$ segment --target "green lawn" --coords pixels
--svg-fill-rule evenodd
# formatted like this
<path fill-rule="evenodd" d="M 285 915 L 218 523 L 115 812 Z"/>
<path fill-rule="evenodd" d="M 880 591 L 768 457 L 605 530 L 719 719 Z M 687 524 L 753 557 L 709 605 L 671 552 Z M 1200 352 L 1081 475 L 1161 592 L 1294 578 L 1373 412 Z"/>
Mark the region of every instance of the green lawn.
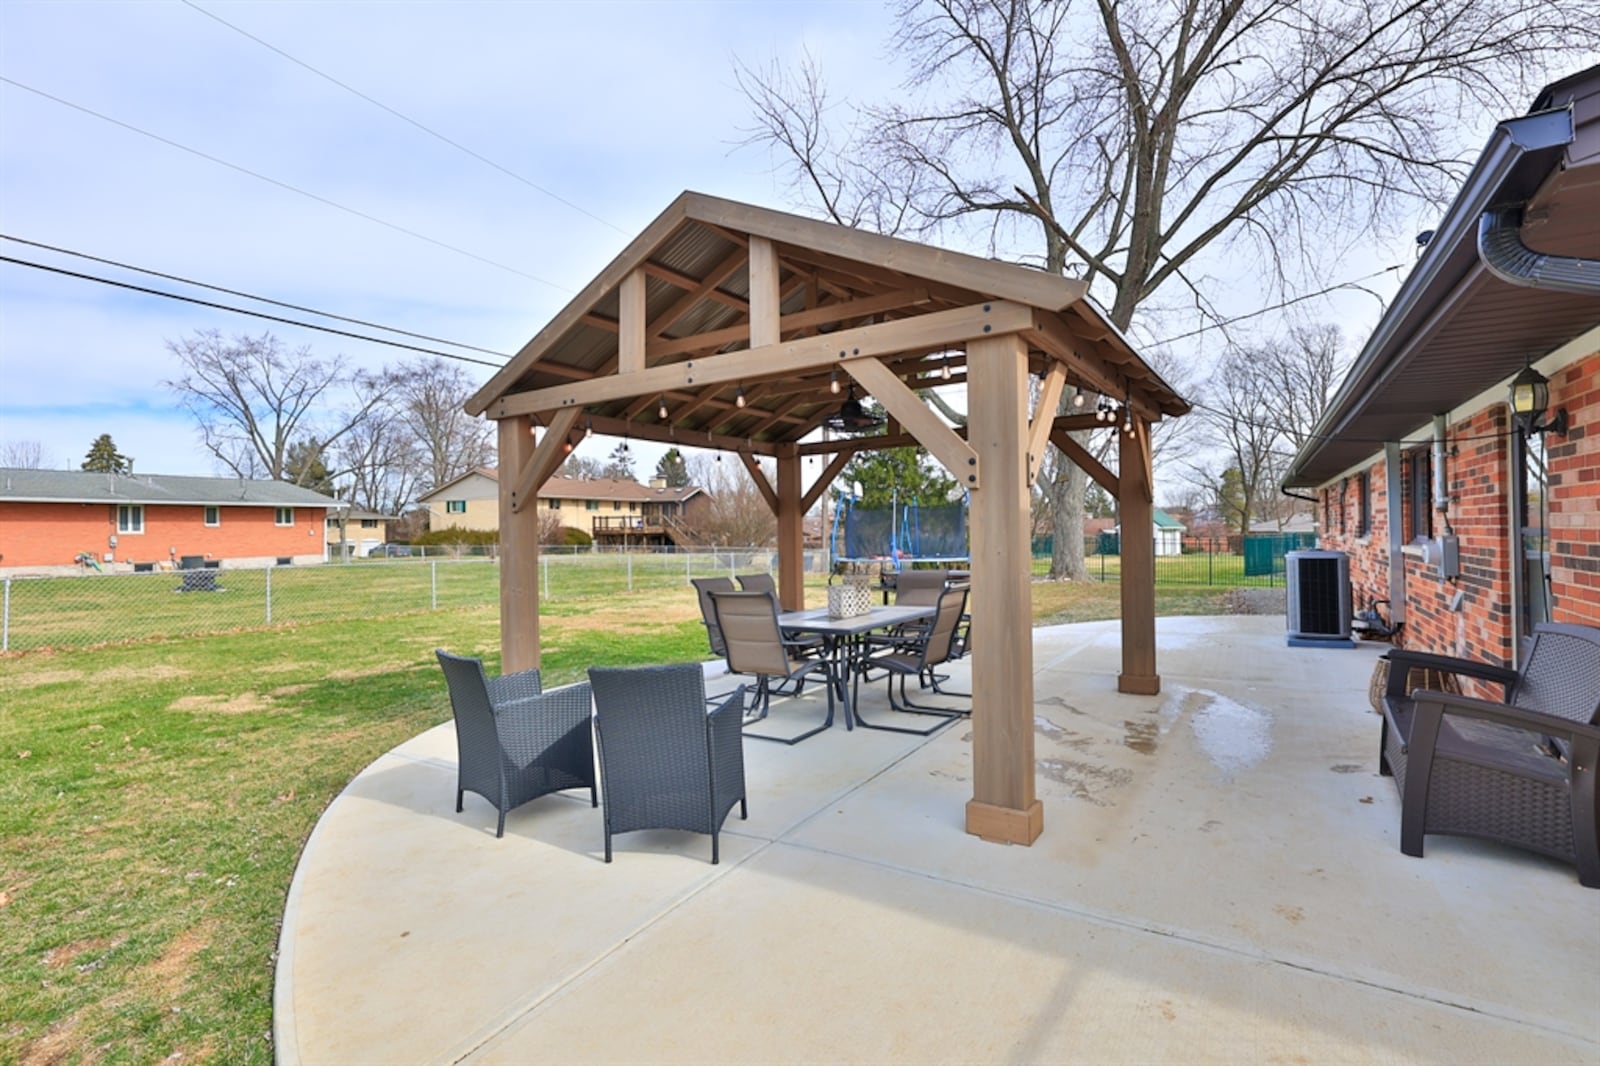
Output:
<path fill-rule="evenodd" d="M 440 645 L 498 663 L 498 611 L 491 605 L 400 612 L 377 620 L 317 622 L 194 638 L 0 656 L 0 1062 L 153 1062 L 181 1052 L 184 1061 L 270 1062 L 271 995 L 277 926 L 299 851 L 325 806 L 361 768 L 388 749 L 449 717 L 448 701 L 431 651 Z M 545 601 L 542 628 L 546 682 L 553 685 L 580 678 L 587 666 L 699 660 L 708 654 L 694 598 L 674 574 L 660 579 L 669 590 Z M 1041 623 L 1116 617 L 1116 584 L 1035 584 L 1034 615 Z M 422 566 L 380 567 L 360 594 L 373 612 L 416 603 Z M 1224 611 L 1224 590 L 1160 587 L 1157 608 L 1163 615 Z M 460 581 L 493 578 L 494 566 L 461 564 Z M 122 615 L 118 625 L 133 630 L 139 616 Z M 811 603 L 821 603 L 820 579 L 811 586 Z"/>

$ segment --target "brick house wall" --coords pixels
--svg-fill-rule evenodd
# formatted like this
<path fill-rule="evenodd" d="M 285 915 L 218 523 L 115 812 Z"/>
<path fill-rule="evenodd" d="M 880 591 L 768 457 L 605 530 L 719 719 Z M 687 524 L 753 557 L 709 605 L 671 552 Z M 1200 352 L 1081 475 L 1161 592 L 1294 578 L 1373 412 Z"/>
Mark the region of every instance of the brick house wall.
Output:
<path fill-rule="evenodd" d="M 219 506 L 219 525 L 206 527 L 203 506 L 144 504 L 143 533 L 118 533 L 117 505 L 102 503 L 0 502 L 0 568 L 71 566 L 79 552 L 88 552 L 99 562 L 112 553 L 115 563 L 167 563 L 184 556 L 204 555 L 209 559 L 264 566 L 284 556 L 300 561 L 321 561 L 324 549 L 321 533 L 326 515 L 326 508 L 293 507 L 293 526 L 276 526 L 276 506 Z"/>
<path fill-rule="evenodd" d="M 1460 576 L 1441 582 L 1437 563 L 1424 558 L 1422 543 L 1428 532 L 1411 529 L 1412 456 L 1432 446 L 1425 441 L 1401 450 L 1400 485 L 1406 621 L 1397 642 L 1408 648 L 1505 664 L 1515 662 L 1512 571 L 1520 564 L 1511 542 L 1511 420 L 1505 403 L 1493 403 L 1447 426 L 1446 468 L 1450 508 L 1432 511 L 1434 536 L 1453 531 L 1460 545 Z M 1547 433 L 1552 621 L 1600 625 L 1600 429 L 1600 352 L 1593 352 L 1550 374 L 1550 412 L 1566 406 L 1572 426 L 1565 438 Z M 1355 610 L 1389 598 L 1389 476 L 1382 452 L 1370 464 L 1322 487 L 1318 494 L 1323 526 L 1320 545 L 1349 555 Z M 1370 484 L 1370 532 L 1360 532 L 1361 474 Z M 1451 609 L 1455 592 L 1463 593 L 1459 609 Z"/>

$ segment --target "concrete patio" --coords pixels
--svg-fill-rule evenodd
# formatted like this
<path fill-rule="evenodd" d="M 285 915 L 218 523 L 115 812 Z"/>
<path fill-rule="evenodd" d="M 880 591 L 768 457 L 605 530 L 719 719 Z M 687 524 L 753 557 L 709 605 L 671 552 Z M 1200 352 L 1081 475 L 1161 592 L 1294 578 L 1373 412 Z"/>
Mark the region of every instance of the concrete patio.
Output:
<path fill-rule="evenodd" d="M 1035 629 L 1036 752 L 1046 831 L 1032 848 L 991 845 L 963 832 L 971 748 L 965 721 L 929 739 L 837 727 L 794 748 L 746 742 L 750 820 L 729 817 L 719 866 L 711 866 L 709 837 L 669 832 L 620 835 L 613 864 L 602 863 L 602 815 L 576 794 L 542 798 L 513 812 L 497 841 L 493 808 L 473 795 L 456 814 L 453 727 L 436 727 L 377 760 L 331 805 L 308 842 L 287 901 L 276 977 L 275 1040 L 280 1063 L 609 1061 L 1182 1062 L 1600 1063 L 1600 892 L 1581 888 L 1571 867 L 1506 848 L 1431 836 L 1421 861 L 1399 853 L 1399 799 L 1377 770 L 1378 724 L 1365 692 L 1378 647 L 1289 649 L 1281 617 L 1161 618 L 1158 628 L 1162 696 L 1118 695 L 1116 621 Z M 820 701 L 774 703 L 775 729 L 816 719 Z M 885 719 L 881 684 L 862 704 Z"/>

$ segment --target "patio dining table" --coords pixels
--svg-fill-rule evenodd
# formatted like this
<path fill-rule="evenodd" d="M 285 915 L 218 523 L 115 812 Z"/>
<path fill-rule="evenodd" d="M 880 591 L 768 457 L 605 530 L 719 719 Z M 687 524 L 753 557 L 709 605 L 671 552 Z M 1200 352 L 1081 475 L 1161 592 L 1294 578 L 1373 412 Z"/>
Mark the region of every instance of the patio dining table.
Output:
<path fill-rule="evenodd" d="M 852 704 L 850 680 L 858 667 L 868 633 L 933 618 L 937 613 L 937 606 L 880 606 L 872 608 L 864 614 L 842 618 L 831 618 L 826 607 L 780 613 L 778 617 L 780 627 L 790 634 L 814 634 L 822 637 L 836 666 L 837 694 L 842 706 L 846 728 L 852 730 L 857 721 L 870 728 L 870 724 L 861 719 Z"/>

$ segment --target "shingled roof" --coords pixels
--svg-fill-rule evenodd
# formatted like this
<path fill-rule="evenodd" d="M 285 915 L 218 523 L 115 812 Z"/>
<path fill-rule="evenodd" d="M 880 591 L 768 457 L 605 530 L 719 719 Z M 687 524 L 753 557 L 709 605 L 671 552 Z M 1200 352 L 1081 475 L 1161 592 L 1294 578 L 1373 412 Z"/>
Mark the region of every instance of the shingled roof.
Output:
<path fill-rule="evenodd" d="M 338 508 L 342 502 L 300 486 L 280 481 L 150 474 L 122 475 L 94 472 L 12 468 L 0 468 L 0 500 L 11 502 L 63 502 L 154 505 L 159 504 L 215 506 L 292 506 Z"/>

